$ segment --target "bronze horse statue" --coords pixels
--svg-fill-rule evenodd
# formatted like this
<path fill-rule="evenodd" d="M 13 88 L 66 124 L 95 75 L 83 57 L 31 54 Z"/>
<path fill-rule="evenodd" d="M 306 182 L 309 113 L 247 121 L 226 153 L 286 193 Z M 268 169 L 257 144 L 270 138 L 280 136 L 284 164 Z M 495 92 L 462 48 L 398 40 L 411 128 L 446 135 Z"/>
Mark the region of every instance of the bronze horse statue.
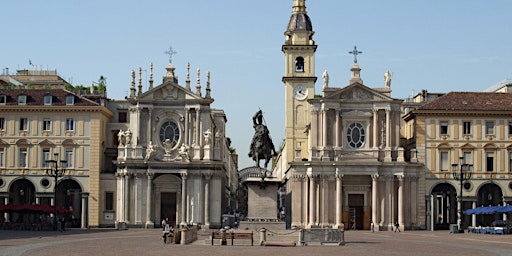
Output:
<path fill-rule="evenodd" d="M 250 148 L 249 156 L 256 162 L 256 166 L 260 168 L 260 160 L 265 160 L 264 169 L 267 169 L 268 164 L 272 158 L 272 157 L 277 155 L 267 127 L 267 126 L 263 124 L 263 117 L 262 112 L 260 109 L 253 117 L 253 126 L 255 131 Z"/>

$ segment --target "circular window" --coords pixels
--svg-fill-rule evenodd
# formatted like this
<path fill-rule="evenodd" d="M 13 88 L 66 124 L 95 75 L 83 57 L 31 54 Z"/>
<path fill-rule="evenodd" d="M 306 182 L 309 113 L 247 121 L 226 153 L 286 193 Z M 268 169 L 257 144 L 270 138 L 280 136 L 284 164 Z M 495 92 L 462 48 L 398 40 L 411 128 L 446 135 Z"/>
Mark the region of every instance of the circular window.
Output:
<path fill-rule="evenodd" d="M 164 143 L 167 139 L 171 143 L 171 147 L 174 148 L 177 144 L 179 140 L 180 134 L 178 125 L 174 122 L 172 121 L 168 121 L 164 123 L 161 125 L 160 130 L 159 136 L 160 142 Z"/>
<path fill-rule="evenodd" d="M 349 144 L 352 148 L 359 148 L 363 146 L 365 141 L 365 131 L 363 127 L 364 126 L 359 123 L 353 123 L 348 126 L 347 133 L 347 140 Z"/>
<path fill-rule="evenodd" d="M 0 187 L 3 187 L 5 185 L 5 181 L 1 178 L 0 179 Z"/>
<path fill-rule="evenodd" d="M 40 183 L 41 185 L 42 186 L 46 188 L 49 187 L 50 183 L 50 181 L 48 179 L 44 178 L 43 178 Z"/>

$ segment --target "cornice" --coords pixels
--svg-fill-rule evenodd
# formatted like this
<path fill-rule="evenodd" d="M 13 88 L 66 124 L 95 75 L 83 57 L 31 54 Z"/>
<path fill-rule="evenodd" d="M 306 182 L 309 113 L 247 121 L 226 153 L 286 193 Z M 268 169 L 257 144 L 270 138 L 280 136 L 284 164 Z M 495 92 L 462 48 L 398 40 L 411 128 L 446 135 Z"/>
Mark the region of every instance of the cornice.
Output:
<path fill-rule="evenodd" d="M 282 78 L 282 82 L 290 82 L 299 81 L 297 82 L 306 81 L 311 81 L 316 82 L 317 78 L 318 77 L 294 77 L 286 76 Z"/>

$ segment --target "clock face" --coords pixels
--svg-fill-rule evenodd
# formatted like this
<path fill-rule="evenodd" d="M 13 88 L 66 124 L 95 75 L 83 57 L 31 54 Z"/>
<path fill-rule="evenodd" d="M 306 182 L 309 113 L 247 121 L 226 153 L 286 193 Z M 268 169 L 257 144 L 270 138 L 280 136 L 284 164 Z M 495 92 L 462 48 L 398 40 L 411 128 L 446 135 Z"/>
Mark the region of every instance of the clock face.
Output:
<path fill-rule="evenodd" d="M 308 91 L 305 87 L 301 86 L 296 86 L 293 91 L 294 95 L 294 97 L 298 100 L 302 100 L 306 99 L 308 95 Z"/>

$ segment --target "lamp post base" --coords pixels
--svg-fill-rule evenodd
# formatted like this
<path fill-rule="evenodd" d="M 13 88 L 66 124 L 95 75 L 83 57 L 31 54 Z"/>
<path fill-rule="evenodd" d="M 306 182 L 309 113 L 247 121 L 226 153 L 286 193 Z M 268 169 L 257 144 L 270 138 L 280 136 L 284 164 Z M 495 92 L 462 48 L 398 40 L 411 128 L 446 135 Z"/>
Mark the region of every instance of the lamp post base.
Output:
<path fill-rule="evenodd" d="M 458 225 L 456 224 L 450 224 L 450 233 L 453 234 L 459 234 L 464 233 L 464 229 L 459 229 Z"/>

